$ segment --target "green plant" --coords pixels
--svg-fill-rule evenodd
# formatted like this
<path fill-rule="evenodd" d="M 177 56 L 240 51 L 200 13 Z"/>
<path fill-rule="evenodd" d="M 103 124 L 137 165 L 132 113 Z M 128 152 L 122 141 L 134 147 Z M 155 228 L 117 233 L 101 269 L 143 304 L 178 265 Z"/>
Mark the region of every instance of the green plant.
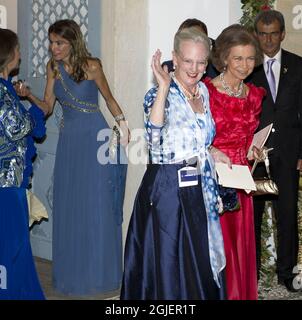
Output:
<path fill-rule="evenodd" d="M 254 20 L 257 14 L 261 11 L 265 10 L 269 10 L 273 8 L 275 0 L 241 0 L 242 5 L 241 7 L 243 14 L 240 20 L 240 24 L 245 26 L 251 31 L 253 31 L 253 28 Z"/>
<path fill-rule="evenodd" d="M 260 272 L 262 283 L 264 289 L 270 289 L 275 275 L 276 266 L 275 263 L 275 249 L 269 240 L 272 236 L 273 238 L 275 246 L 277 242 L 276 235 L 276 223 L 274 215 L 272 209 L 272 203 L 267 201 L 264 213 L 262 227 L 261 232 L 262 236 L 261 241 L 262 248 L 261 261 L 261 268 Z M 302 175 L 300 178 L 299 190 L 298 209 L 298 219 L 299 241 L 299 246 L 298 263 L 301 267 L 302 263 Z M 272 212 L 272 215 L 269 213 Z"/>
<path fill-rule="evenodd" d="M 263 218 L 263 222 L 261 228 L 261 264 L 260 275 L 264 288 L 270 288 L 274 277 L 275 277 L 275 271 L 276 267 L 275 263 L 275 259 L 276 251 L 275 253 L 276 235 L 276 223 L 273 211 L 271 202 L 267 202 L 265 208 Z M 273 243 L 271 242 L 273 237 Z"/>

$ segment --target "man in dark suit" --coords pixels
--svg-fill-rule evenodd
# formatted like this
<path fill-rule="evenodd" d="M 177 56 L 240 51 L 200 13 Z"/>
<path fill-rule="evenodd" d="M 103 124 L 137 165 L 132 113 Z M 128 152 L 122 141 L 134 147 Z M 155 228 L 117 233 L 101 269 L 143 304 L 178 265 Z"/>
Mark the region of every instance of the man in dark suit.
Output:
<path fill-rule="evenodd" d="M 178 31 L 183 29 L 185 28 L 189 28 L 193 27 L 198 28 L 202 32 L 208 36 L 208 33 L 206 24 L 200 20 L 195 18 L 191 18 L 184 20 L 181 24 L 178 29 Z M 208 62 L 207 68 L 203 78 L 206 77 L 215 78 L 219 73 L 215 68 L 211 62 Z M 168 69 L 169 73 L 174 71 L 173 60 L 169 60 L 162 63 L 163 68 L 165 65 Z M 215 41 L 213 39 L 209 38 L 211 42 L 211 48 L 215 45 Z"/>
<path fill-rule="evenodd" d="M 284 17 L 280 12 L 273 10 L 259 12 L 255 20 L 255 34 L 264 53 L 263 65 L 257 68 L 249 80 L 257 86 L 262 86 L 267 90 L 267 94 L 263 101 L 259 130 L 273 122 L 273 128 L 266 145 L 269 148 L 274 148 L 269 155 L 271 174 L 279 189 L 279 195 L 270 198 L 266 196 L 254 196 L 254 203 L 257 258 L 258 276 L 261 263 L 261 226 L 263 213 L 266 200 L 272 200 L 277 224 L 277 272 L 279 284 L 285 285 L 288 291 L 295 292 L 300 290 L 295 284 L 293 269 L 297 265 L 298 247 L 298 238 L 297 209 L 299 180 L 299 172 L 302 168 L 302 64 L 302 58 L 281 48 L 281 43 L 285 37 L 285 30 Z M 265 173 L 264 165 L 258 165 L 254 176 L 263 177 Z"/>

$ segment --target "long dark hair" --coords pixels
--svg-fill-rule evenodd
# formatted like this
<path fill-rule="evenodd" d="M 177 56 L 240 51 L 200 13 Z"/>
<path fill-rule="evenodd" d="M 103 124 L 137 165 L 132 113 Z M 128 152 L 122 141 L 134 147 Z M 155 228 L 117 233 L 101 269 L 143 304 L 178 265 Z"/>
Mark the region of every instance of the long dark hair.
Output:
<path fill-rule="evenodd" d="M 19 44 L 18 38 L 16 33 L 11 30 L 7 29 L 4 29 L 0 28 L 0 72 L 3 72 L 4 69 L 10 61 L 12 61 L 14 57 L 15 49 Z"/>
<path fill-rule="evenodd" d="M 67 19 L 62 20 L 57 21 L 49 27 L 48 34 L 49 35 L 53 33 L 60 36 L 65 39 L 70 43 L 71 47 L 70 63 L 72 67 L 71 77 L 77 82 L 87 79 L 87 75 L 85 70 L 88 66 L 88 60 L 91 56 L 86 46 L 81 30 L 79 26 L 75 21 Z M 54 75 L 57 76 L 58 72 L 57 62 L 51 57 L 51 67 L 54 72 Z"/>

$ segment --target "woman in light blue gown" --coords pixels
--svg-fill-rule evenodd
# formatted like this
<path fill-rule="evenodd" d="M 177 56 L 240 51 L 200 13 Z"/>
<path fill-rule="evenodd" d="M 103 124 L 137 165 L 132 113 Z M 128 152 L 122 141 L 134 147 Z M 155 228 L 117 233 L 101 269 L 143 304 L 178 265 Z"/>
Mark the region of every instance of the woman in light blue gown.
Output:
<path fill-rule="evenodd" d="M 47 66 L 47 83 L 45 91 L 44 101 L 39 100 L 29 92 L 25 93 L 30 99 L 47 108 L 51 114 L 56 98 L 64 109 L 56 155 L 54 175 L 53 228 L 53 287 L 64 294 L 75 295 L 85 295 L 102 293 L 119 289 L 121 283 L 122 267 L 122 214 L 126 169 L 126 165 L 119 162 L 119 148 L 114 162 L 108 155 L 108 136 L 111 132 L 107 123 L 99 109 L 98 102 L 98 90 L 102 94 L 111 113 L 119 124 L 122 131 L 121 143 L 126 144 L 128 140 L 128 131 L 123 113 L 111 93 L 100 63 L 99 59 L 91 57 L 86 48 L 79 26 L 73 20 L 59 20 L 49 27 L 50 49 L 52 56 Z M 107 136 L 106 144 L 102 139 Z"/>

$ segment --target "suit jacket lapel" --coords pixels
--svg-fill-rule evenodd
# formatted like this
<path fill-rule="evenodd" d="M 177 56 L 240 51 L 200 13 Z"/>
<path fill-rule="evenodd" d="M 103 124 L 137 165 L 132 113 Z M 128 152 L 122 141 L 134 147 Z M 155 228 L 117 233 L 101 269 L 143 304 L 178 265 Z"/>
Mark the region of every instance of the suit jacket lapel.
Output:
<path fill-rule="evenodd" d="M 259 75 L 262 82 L 260 85 L 266 89 L 270 94 L 271 95 L 270 89 L 267 79 L 264 68 L 263 64 L 260 71 L 260 75 Z"/>
<path fill-rule="evenodd" d="M 265 89 L 267 93 L 267 98 L 269 98 L 270 99 L 272 103 L 274 103 L 270 89 L 269 85 L 264 68 L 264 65 L 261 65 L 261 67 L 259 71 L 259 81 L 257 85 L 261 86 L 261 87 L 265 88 Z"/>
<path fill-rule="evenodd" d="M 279 81 L 278 90 L 276 98 L 276 102 L 278 98 L 278 96 L 280 96 L 280 88 L 284 87 L 285 84 L 286 86 L 286 75 L 288 70 L 288 66 L 286 53 L 282 48 L 281 53 L 281 59 L 280 76 Z"/>

